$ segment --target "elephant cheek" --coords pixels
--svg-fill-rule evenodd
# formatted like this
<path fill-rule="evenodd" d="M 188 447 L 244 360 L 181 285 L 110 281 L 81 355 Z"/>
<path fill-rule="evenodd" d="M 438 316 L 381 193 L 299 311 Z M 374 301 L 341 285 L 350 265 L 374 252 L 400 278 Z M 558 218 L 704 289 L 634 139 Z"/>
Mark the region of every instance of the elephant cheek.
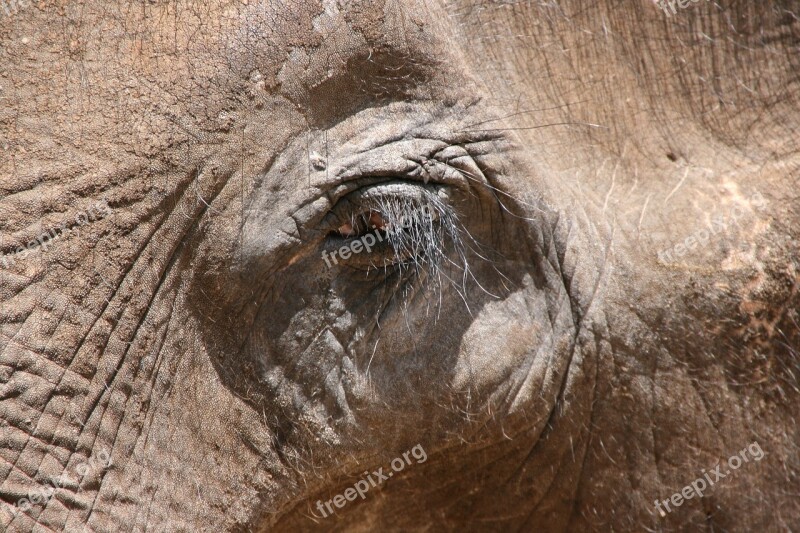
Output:
<path fill-rule="evenodd" d="M 489 303 L 482 309 L 463 338 L 459 360 L 454 370 L 453 388 L 458 391 L 469 391 L 473 401 L 478 397 L 480 403 L 490 406 L 505 405 L 508 414 L 536 409 L 550 410 L 567 369 L 571 339 L 574 334 L 570 315 L 562 311 L 554 316 L 548 313 L 546 300 L 530 283 L 525 288 L 500 301 Z M 566 310 L 570 306 L 560 306 Z M 542 400 L 550 397 L 552 401 Z"/>

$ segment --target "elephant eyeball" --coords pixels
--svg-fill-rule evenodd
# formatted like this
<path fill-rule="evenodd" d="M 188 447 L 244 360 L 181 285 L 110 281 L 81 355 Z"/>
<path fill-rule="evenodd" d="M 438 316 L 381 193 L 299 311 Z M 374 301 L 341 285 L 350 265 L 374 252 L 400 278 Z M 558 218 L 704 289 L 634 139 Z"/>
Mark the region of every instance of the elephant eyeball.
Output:
<path fill-rule="evenodd" d="M 370 211 L 369 218 L 368 222 L 370 227 L 382 230 L 387 230 L 387 222 L 379 212 L 375 211 Z"/>
<path fill-rule="evenodd" d="M 345 237 L 349 237 L 355 235 L 355 229 L 351 223 L 345 223 L 337 228 L 337 232 L 340 236 Z"/>
<path fill-rule="evenodd" d="M 373 210 L 369 210 L 359 215 L 349 222 L 347 222 L 338 227 L 336 231 L 340 237 L 350 238 L 351 237 L 357 237 L 367 233 L 375 229 L 386 231 L 390 225 L 384 218 L 380 212 Z"/>

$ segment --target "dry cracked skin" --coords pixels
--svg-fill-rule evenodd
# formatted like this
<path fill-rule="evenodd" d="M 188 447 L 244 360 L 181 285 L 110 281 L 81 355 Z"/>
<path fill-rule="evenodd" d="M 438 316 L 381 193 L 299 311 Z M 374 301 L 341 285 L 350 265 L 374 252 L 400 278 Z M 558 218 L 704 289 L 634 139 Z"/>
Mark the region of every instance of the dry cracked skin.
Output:
<path fill-rule="evenodd" d="M 800 362 L 800 200 L 800 4 L 795 0 L 696 2 L 671 14 L 649 1 L 343 1 L 5 0 L 0 9 L 0 528 L 10 532 L 350 531 L 787 531 L 800 528 L 798 428 Z M 702 493 L 683 490 L 704 477 L 709 483 Z M 728 475 L 710 477 L 721 464 Z"/>

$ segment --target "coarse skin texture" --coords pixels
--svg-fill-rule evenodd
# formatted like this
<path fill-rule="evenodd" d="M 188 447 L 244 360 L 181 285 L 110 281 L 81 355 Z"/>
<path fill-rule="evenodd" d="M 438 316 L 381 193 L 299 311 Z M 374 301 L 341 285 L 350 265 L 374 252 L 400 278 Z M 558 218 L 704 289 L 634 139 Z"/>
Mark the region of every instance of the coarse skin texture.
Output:
<path fill-rule="evenodd" d="M 384 1 L 32 0 L 0 16 L 0 474 L 1 531 L 784 531 L 800 528 L 800 383 L 800 199 L 800 1 L 698 1 L 670 16 L 649 1 Z M 321 254 L 353 241 L 336 229 L 381 206 L 411 206 L 435 195 L 438 229 L 420 229 L 404 257 L 385 248 L 327 265 Z M 754 441 L 766 454 L 662 516 L 654 506 Z M 428 456 L 325 518 L 316 507 L 419 443 Z M 114 463 L 55 490 L 51 498 L 14 513 L 17 501 L 106 449 Z M 102 200 L 110 211 L 44 247 L 36 237 L 75 219 Z M 703 243 L 687 240 L 712 226 Z"/>

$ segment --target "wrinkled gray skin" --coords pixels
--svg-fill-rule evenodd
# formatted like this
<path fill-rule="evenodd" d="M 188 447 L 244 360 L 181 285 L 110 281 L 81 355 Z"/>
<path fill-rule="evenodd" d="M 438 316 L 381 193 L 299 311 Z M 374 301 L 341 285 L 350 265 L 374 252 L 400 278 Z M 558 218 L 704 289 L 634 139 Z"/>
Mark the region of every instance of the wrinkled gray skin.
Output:
<path fill-rule="evenodd" d="M 269 530 L 774 531 L 800 527 L 798 435 L 798 309 L 800 6 L 797 2 L 699 2 L 670 17 L 649 2 L 335 2 L 90 1 L 25 5 L 0 18 L 0 88 L 0 253 L 16 258 L 0 269 L 0 529 L 11 531 L 264 531 Z M 444 238 L 440 270 L 425 267 L 420 256 L 396 265 L 391 251 L 375 251 L 367 258 L 386 267 L 364 269 L 363 254 L 327 268 L 320 254 L 340 246 L 336 228 L 364 208 L 358 194 L 381 194 L 389 186 L 402 198 L 435 193 L 460 223 L 468 273 L 453 242 Z M 419 443 L 428 456 L 325 519 L 316 507 Z M 663 516 L 654 506 L 755 441 L 765 454 Z M 106 449 L 114 462 L 56 489 L 50 499 L 12 515 L 12 504 Z M 45 246 L 16 250 L 62 224 L 69 226 L 99 200 L 111 211 Z"/>

